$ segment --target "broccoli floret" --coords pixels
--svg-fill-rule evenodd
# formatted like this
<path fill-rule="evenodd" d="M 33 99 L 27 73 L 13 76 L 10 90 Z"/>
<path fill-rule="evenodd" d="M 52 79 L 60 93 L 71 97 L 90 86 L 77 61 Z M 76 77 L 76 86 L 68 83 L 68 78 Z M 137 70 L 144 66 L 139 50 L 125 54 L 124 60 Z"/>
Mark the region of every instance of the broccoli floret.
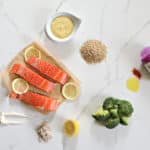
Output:
<path fill-rule="evenodd" d="M 132 114 L 134 110 L 131 103 L 128 101 L 122 100 L 124 101 L 121 101 L 118 107 L 118 112 L 120 117 L 124 116 L 128 116 L 128 117 L 132 115 L 130 114 Z"/>
<path fill-rule="evenodd" d="M 117 99 L 116 98 L 108 97 L 110 98 L 106 98 L 104 102 L 102 107 L 100 108 L 94 113 L 92 115 L 97 121 L 101 121 L 106 127 L 110 129 L 114 128 L 120 123 L 124 125 L 128 125 L 128 122 L 129 118 L 132 114 L 134 110 L 131 103 L 129 101 Z"/>
<path fill-rule="evenodd" d="M 106 98 L 103 104 L 103 108 L 107 110 L 111 109 L 116 108 L 115 105 L 115 99 L 111 97 L 107 98 Z"/>
<path fill-rule="evenodd" d="M 106 121 L 105 126 L 110 129 L 115 128 L 120 122 L 120 121 L 119 117 L 115 117 L 117 118 L 110 118 Z"/>
<path fill-rule="evenodd" d="M 110 109 L 110 112 L 111 116 L 115 118 L 116 117 L 118 117 L 118 109 L 116 108 L 114 109 Z"/>
<path fill-rule="evenodd" d="M 114 105 L 115 105 L 117 109 L 119 105 L 120 105 L 121 101 L 120 99 L 115 99 L 114 101 Z"/>
<path fill-rule="evenodd" d="M 124 125 L 128 125 L 129 119 L 129 117 L 124 116 L 120 118 L 120 123 Z"/>
<path fill-rule="evenodd" d="M 96 112 L 92 114 L 93 118 L 94 118 L 98 121 L 104 121 L 110 117 L 110 114 L 108 110 L 104 110 L 101 106 Z"/>

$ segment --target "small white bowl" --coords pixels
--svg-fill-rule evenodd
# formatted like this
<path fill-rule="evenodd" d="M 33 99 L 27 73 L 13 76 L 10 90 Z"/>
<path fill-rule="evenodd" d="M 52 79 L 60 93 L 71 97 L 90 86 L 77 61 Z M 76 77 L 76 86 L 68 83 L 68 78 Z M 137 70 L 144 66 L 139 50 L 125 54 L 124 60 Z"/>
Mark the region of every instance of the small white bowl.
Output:
<path fill-rule="evenodd" d="M 49 18 L 46 24 L 45 29 L 46 34 L 48 37 L 49 38 L 54 41 L 57 42 L 65 42 L 71 39 L 77 31 L 81 23 L 81 20 L 77 17 L 72 14 L 65 12 L 59 12 L 55 14 Z M 73 31 L 70 35 L 65 38 L 59 38 L 54 35 L 51 30 L 51 24 L 53 20 L 57 17 L 58 17 L 60 16 L 66 16 L 72 19 L 73 23 L 74 23 L 74 27 Z"/>

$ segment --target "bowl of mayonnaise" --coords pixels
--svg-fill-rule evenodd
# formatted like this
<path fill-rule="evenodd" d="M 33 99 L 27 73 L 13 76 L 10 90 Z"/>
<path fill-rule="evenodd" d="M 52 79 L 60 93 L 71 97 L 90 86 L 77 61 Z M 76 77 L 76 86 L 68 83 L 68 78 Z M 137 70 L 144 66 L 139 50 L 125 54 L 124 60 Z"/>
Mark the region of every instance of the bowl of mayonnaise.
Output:
<path fill-rule="evenodd" d="M 74 36 L 78 29 L 81 23 L 81 19 L 80 19 L 76 16 L 70 13 L 66 12 L 59 12 L 55 14 L 51 16 L 50 16 L 46 24 L 45 31 L 48 37 L 49 38 L 54 41 L 59 42 L 65 42 L 69 40 Z"/>

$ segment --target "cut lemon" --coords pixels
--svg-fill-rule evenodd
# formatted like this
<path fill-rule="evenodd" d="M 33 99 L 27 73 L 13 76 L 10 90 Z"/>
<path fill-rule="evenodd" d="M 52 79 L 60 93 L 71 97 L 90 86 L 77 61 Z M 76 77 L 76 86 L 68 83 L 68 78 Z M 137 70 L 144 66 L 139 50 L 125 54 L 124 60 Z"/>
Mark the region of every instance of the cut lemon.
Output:
<path fill-rule="evenodd" d="M 69 82 L 65 84 L 62 89 L 62 93 L 65 98 L 69 100 L 73 100 L 77 98 L 79 95 L 79 90 L 80 92 L 79 87 L 79 86 L 72 82 Z"/>
<path fill-rule="evenodd" d="M 41 58 L 41 54 L 39 50 L 33 46 L 31 46 L 27 48 L 24 53 L 25 60 L 27 60 L 30 56 L 34 56 L 40 58 Z"/>
<path fill-rule="evenodd" d="M 27 92 L 29 88 L 29 84 L 23 79 L 21 78 L 17 78 L 13 80 L 12 83 L 12 88 L 14 92 L 18 94 L 22 94 Z"/>
<path fill-rule="evenodd" d="M 78 121 L 76 120 L 66 120 L 64 123 L 64 130 L 65 134 L 67 134 L 69 136 L 74 136 L 78 134 L 79 132 L 80 127 Z"/>

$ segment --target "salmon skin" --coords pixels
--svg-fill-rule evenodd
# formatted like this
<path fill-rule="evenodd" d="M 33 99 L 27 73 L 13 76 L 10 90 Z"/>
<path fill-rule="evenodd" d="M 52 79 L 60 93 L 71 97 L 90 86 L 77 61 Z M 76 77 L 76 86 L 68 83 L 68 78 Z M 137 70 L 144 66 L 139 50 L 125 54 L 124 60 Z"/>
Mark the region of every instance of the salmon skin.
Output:
<path fill-rule="evenodd" d="M 40 108 L 41 110 L 48 111 L 55 111 L 57 107 L 59 102 L 57 102 L 59 101 L 52 98 L 36 93 L 29 91 L 23 94 L 16 94 L 15 92 L 11 92 L 9 96 L 10 96 L 10 98 L 20 99 L 21 100 L 26 103 L 31 105 L 37 108 Z"/>
<path fill-rule="evenodd" d="M 27 60 L 28 65 L 29 64 L 36 69 L 48 77 L 60 83 L 61 84 L 65 84 L 69 78 L 67 73 L 62 70 L 56 66 L 49 63 L 34 56 L 30 56 Z"/>
<path fill-rule="evenodd" d="M 35 86 L 40 89 L 49 93 L 54 89 L 54 83 L 47 80 L 36 73 L 27 67 L 21 64 L 13 64 L 13 65 L 10 70 L 10 73 L 12 73 L 16 74 L 20 76 L 30 83 L 31 84 Z"/>

